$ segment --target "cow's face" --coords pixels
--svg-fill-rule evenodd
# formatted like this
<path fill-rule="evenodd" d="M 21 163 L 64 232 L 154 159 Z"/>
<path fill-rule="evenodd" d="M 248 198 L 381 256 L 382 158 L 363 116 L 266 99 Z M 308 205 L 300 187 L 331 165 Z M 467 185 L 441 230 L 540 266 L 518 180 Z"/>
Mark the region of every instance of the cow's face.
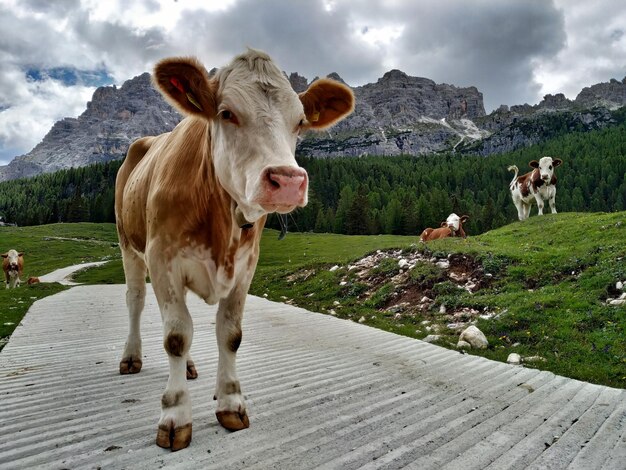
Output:
<path fill-rule="evenodd" d="M 163 93 L 183 112 L 208 120 L 210 128 L 210 143 L 214 168 L 221 184 L 236 202 L 246 221 L 253 222 L 266 213 L 275 212 L 285 213 L 307 204 L 308 175 L 295 161 L 295 149 L 299 134 L 308 129 L 320 129 L 330 126 L 350 113 L 354 105 L 353 95 L 349 88 L 337 82 L 325 79 L 314 82 L 308 90 L 299 96 L 293 90 L 285 76 L 265 53 L 249 50 L 210 78 L 202 65 L 191 59 L 166 59 L 155 67 L 155 81 Z"/>
<path fill-rule="evenodd" d="M 539 170 L 540 178 L 545 182 L 551 181 L 554 173 L 554 169 L 562 163 L 562 160 L 558 159 L 554 159 L 550 157 L 542 157 L 538 162 L 534 160 L 529 163 L 530 166 Z"/>
<path fill-rule="evenodd" d="M 457 214 L 453 213 L 451 214 L 450 214 L 446 220 L 445 225 L 453 231 L 455 232 L 459 230 L 461 221 L 461 219 Z"/>
<path fill-rule="evenodd" d="M 17 272 L 19 269 L 19 262 L 20 262 L 19 258 L 23 256 L 23 253 L 18 253 L 16 250 L 12 249 L 6 253 L 1 255 L 4 260 L 3 264 L 9 272 Z"/>
<path fill-rule="evenodd" d="M 470 218 L 467 215 L 459 216 L 457 214 L 453 213 L 448 216 L 446 220 L 441 223 L 441 227 L 446 227 L 450 229 L 453 233 L 458 232 L 462 228 L 462 224 L 464 224 Z"/>

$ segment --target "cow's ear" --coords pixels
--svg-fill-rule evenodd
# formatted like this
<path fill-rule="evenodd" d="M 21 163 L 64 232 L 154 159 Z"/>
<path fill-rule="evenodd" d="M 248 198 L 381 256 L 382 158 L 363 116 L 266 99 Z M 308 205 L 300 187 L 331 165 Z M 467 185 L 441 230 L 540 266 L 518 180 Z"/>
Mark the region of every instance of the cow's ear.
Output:
<path fill-rule="evenodd" d="M 460 217 L 462 218 L 460 219 L 462 223 L 464 223 L 468 221 L 469 220 L 469 216 L 468 215 L 464 215 Z"/>
<path fill-rule="evenodd" d="M 5 253 L 0 255 L 2 258 L 6 258 L 8 257 L 8 253 Z"/>
<path fill-rule="evenodd" d="M 539 165 L 538 161 L 534 160 L 530 162 L 529 161 L 529 166 L 533 168 L 538 168 L 539 166 Z"/>
<path fill-rule="evenodd" d="M 205 117 L 211 119 L 216 115 L 216 97 L 217 83 L 209 78 L 209 75 L 204 66 L 195 58 L 177 57 L 164 59 L 156 64 L 153 75 L 153 83 L 169 102 L 184 114 Z"/>
<path fill-rule="evenodd" d="M 23 252 L 19 252 L 18 255 L 18 257 L 22 257 L 24 253 Z"/>
<path fill-rule="evenodd" d="M 330 79 L 317 79 L 305 92 L 298 94 L 303 105 L 309 128 L 316 129 L 323 129 L 334 124 L 348 115 L 354 110 L 354 96 L 352 90 L 347 86 L 337 81 Z"/>
<path fill-rule="evenodd" d="M 440 225 L 440 227 L 447 227 L 447 221 L 442 221 Z"/>
<path fill-rule="evenodd" d="M 553 159 L 553 166 L 556 167 L 561 165 L 562 164 L 562 160 L 557 158 L 555 159 Z"/>

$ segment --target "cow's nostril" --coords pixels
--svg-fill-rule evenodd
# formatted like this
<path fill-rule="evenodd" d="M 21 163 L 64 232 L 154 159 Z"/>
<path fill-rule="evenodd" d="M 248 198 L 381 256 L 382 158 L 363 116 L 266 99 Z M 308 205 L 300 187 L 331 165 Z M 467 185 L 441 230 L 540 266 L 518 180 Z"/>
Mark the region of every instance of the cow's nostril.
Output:
<path fill-rule="evenodd" d="M 278 189 L 279 187 L 280 189 L 280 184 L 275 180 L 270 177 L 270 184 L 274 187 Z"/>
<path fill-rule="evenodd" d="M 280 176 L 272 172 L 273 171 L 268 171 L 266 175 L 267 180 L 270 185 L 278 190 L 281 186 L 279 181 L 280 177 Z"/>

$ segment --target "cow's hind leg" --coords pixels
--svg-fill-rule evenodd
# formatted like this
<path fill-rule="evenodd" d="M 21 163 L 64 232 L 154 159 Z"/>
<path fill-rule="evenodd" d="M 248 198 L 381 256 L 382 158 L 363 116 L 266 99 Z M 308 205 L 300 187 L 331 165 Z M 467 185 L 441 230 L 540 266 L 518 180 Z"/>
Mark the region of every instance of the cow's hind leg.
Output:
<path fill-rule="evenodd" d="M 250 427 L 244 399 L 236 371 L 236 354 L 242 339 L 242 331 L 241 324 L 247 289 L 247 286 L 238 286 L 227 298 L 220 301 L 216 321 L 216 333 L 219 355 L 215 398 L 217 402 L 216 416 L 221 425 L 227 429 L 233 431 Z"/>
<path fill-rule="evenodd" d="M 123 263 L 127 286 L 126 301 L 129 313 L 129 332 L 120 364 L 119 368 L 121 374 L 132 374 L 140 372 L 142 365 L 142 346 L 140 332 L 140 318 L 144 307 L 146 291 L 146 267 L 144 262 L 138 255 L 131 251 L 122 249 Z"/>

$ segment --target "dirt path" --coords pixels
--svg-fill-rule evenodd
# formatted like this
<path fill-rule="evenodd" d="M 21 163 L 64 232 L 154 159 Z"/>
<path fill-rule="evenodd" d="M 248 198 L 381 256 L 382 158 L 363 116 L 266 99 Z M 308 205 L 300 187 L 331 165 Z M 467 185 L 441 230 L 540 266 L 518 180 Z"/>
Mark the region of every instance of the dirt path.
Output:
<path fill-rule="evenodd" d="M 50 283 L 57 282 L 64 285 L 77 285 L 80 284 L 72 281 L 71 280 L 72 275 L 78 271 L 91 267 L 98 266 L 106 263 L 108 261 L 99 261 L 95 262 L 85 263 L 74 265 L 59 269 L 39 277 L 40 282 L 45 282 Z"/>

